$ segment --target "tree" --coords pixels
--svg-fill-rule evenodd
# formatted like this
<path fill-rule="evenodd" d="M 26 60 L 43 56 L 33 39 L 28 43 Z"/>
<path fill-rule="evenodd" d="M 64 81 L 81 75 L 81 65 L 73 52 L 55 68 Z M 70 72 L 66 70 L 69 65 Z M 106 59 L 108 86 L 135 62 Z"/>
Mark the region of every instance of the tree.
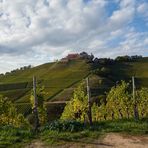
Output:
<path fill-rule="evenodd" d="M 131 61 L 131 57 L 126 55 L 124 56 L 120 56 L 116 57 L 115 61 L 120 62 L 127 62 Z"/>

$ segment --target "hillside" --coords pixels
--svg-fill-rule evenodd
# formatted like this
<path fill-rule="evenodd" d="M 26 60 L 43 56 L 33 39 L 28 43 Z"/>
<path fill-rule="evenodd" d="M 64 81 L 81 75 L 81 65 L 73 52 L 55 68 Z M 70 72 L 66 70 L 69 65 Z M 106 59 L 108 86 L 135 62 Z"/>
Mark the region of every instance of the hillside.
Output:
<path fill-rule="evenodd" d="M 39 84 L 45 86 L 46 95 L 45 97 L 49 115 L 49 120 L 57 119 L 62 112 L 65 105 L 62 101 L 66 101 L 70 99 L 74 90 L 78 83 L 88 76 L 90 76 L 90 80 L 91 94 L 92 98 L 97 99 L 99 95 L 103 96 L 105 92 L 109 91 L 112 86 L 116 85 L 117 81 L 124 80 L 129 81 L 134 74 L 136 78 L 136 88 L 141 87 L 148 87 L 148 57 L 140 59 L 133 62 L 116 62 L 112 64 L 98 64 L 94 66 L 94 63 L 89 63 L 84 60 L 72 60 L 68 62 L 58 62 L 48 63 L 29 69 L 21 71 L 11 74 L 3 76 L 0 76 L 0 93 L 15 102 L 18 112 L 24 113 L 22 114 L 27 115 L 31 113 L 31 105 L 29 102 L 32 86 L 32 79 L 33 75 L 35 75 Z M 92 70 L 103 67 L 108 68 L 110 72 L 107 76 L 103 77 L 98 75 L 91 74 Z"/>
<path fill-rule="evenodd" d="M 81 80 L 86 77 L 89 73 L 90 69 L 90 65 L 85 62 L 86 61 L 80 60 L 76 60 L 78 61 L 72 61 L 64 63 L 59 62 L 51 63 L 44 64 L 27 70 L 21 71 L 16 72 L 16 73 L 3 76 L 0 77 L 0 93 L 18 102 L 28 102 L 29 94 L 30 96 L 30 91 L 32 88 L 32 78 L 34 74 L 37 78 L 38 83 L 45 86 L 45 91 L 47 92 L 46 99 L 47 101 L 58 93 L 73 85 Z"/>
<path fill-rule="evenodd" d="M 144 57 L 141 59 L 139 59 L 133 62 L 122 62 L 116 63 L 112 65 L 108 66 L 111 70 L 111 73 L 113 81 L 126 80 L 131 80 L 131 77 L 134 76 L 135 76 L 136 80 L 136 83 L 137 87 L 148 87 L 148 57 Z"/>
<path fill-rule="evenodd" d="M 4 76 L 0 76 L 0 94 L 2 94 L 12 99 L 18 103 L 22 102 L 22 103 L 26 102 L 27 104 L 30 95 L 30 91 L 32 88 L 32 78 L 34 74 L 37 77 L 38 83 L 45 86 L 45 91 L 47 92 L 46 99 L 47 101 L 52 100 L 50 101 L 69 100 L 72 93 L 77 83 L 83 79 L 90 73 L 91 73 L 92 68 L 92 64 L 88 64 L 85 60 L 71 60 L 73 61 L 65 62 L 58 62 L 48 63 L 29 69 L 21 71 L 19 71 L 15 73 Z M 109 90 L 111 86 L 115 85 L 116 82 L 122 80 L 130 80 L 133 75 L 135 75 L 136 79 L 137 86 L 140 87 L 138 86 L 148 87 L 148 57 L 144 57 L 146 58 L 138 59 L 137 61 L 131 62 L 116 62 L 113 64 L 103 65 L 99 65 L 99 67 L 105 67 L 109 68 L 111 72 L 110 73 L 109 75 L 105 77 L 101 77 L 96 75 L 92 75 L 90 78 L 90 83 L 91 87 L 96 89 L 95 93 L 97 93 L 96 95 L 100 95 L 97 92 L 100 88 L 99 92 L 103 93 L 108 88 Z"/>

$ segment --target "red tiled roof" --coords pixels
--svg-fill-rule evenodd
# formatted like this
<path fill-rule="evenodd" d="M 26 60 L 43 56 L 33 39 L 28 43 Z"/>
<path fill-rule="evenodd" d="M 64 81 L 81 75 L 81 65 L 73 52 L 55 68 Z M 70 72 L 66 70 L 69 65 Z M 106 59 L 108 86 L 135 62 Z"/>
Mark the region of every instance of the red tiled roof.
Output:
<path fill-rule="evenodd" d="M 69 59 L 74 58 L 76 58 L 80 55 L 78 54 L 68 54 L 67 58 Z"/>

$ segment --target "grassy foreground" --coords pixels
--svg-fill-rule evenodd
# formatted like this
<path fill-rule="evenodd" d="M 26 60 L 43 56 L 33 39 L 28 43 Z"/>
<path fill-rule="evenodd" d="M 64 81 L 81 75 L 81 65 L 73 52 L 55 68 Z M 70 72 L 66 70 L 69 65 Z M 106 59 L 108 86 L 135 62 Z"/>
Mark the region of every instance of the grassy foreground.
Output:
<path fill-rule="evenodd" d="M 28 129 L 18 128 L 10 126 L 2 126 L 4 127 L 0 127 L 0 148 L 12 147 L 10 148 L 15 147 L 13 148 L 18 147 L 16 148 L 22 147 L 27 143 L 32 140 L 35 135 L 34 135 L 32 131 Z"/>
<path fill-rule="evenodd" d="M 72 123 L 66 123 L 62 122 L 59 124 L 56 123 L 56 125 L 50 124 L 43 127 L 41 127 L 40 132 L 37 134 L 33 133 L 32 131 L 28 129 L 16 128 L 10 126 L 6 126 L 0 127 L 0 148 L 3 147 L 23 147 L 35 139 L 38 139 L 42 141 L 47 145 L 58 145 L 63 144 L 67 142 L 82 142 L 80 141 L 86 142 L 86 144 L 99 138 L 103 135 L 110 132 L 115 132 L 128 134 L 133 135 L 147 135 L 148 133 L 148 119 L 142 119 L 138 121 L 130 120 L 125 120 L 127 119 L 123 120 L 107 121 L 102 121 L 94 123 L 92 127 L 83 124 L 78 122 L 78 123 L 74 122 L 74 124 Z M 69 128 L 62 128 L 66 125 Z"/>
<path fill-rule="evenodd" d="M 124 119 L 126 120 L 105 121 L 103 121 L 94 123 L 92 127 L 86 125 L 78 131 L 78 128 L 77 131 L 70 132 L 68 128 L 67 127 L 68 131 L 59 130 L 58 126 L 57 129 L 58 130 L 51 130 L 47 128 L 41 132 L 40 136 L 41 140 L 48 144 L 62 144 L 65 142 L 78 142 L 82 140 L 85 141 L 89 142 L 94 140 L 107 133 L 114 132 L 123 133 L 133 135 L 147 135 L 148 133 L 148 119 L 144 119 L 137 121 L 132 120 L 128 120 Z"/>

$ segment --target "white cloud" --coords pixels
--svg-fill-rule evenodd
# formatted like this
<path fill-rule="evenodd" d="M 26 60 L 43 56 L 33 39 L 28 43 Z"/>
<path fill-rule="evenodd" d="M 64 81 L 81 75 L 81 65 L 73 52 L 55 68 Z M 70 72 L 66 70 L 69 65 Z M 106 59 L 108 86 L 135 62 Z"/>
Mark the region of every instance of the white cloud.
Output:
<path fill-rule="evenodd" d="M 139 13 L 145 14 L 148 15 L 148 11 L 147 13 L 148 7 L 148 3 L 145 2 L 145 3 L 140 4 L 137 9 Z"/>
<path fill-rule="evenodd" d="M 120 27 L 123 25 L 127 24 L 132 21 L 134 14 L 134 8 L 130 7 L 132 8 L 128 7 L 130 8 L 125 8 L 115 11 L 111 17 L 110 18 L 110 22 L 114 25 L 118 25 Z"/>
<path fill-rule="evenodd" d="M 105 2 L 98 1 L 93 1 L 86 5 L 82 0 L 73 1 L 73 0 L 68 1 L 64 0 L 53 0 L 49 1 L 47 6 L 42 0 L 33 1 L 35 0 L 25 1 L 20 2 L 16 0 L 14 1 L 4 1 L 2 4 L 3 11 L 2 22 L 6 16 L 6 21 L 4 26 L 3 24 L 0 34 L 2 34 L 0 43 L 4 46 L 13 49 L 20 50 L 24 53 L 22 50 L 26 50 L 25 53 L 35 48 L 36 46 L 41 45 L 49 45 L 49 48 L 53 46 L 57 47 L 65 45 L 65 46 L 69 46 L 69 44 L 76 41 L 88 32 L 88 33 L 93 30 L 100 26 L 104 18 L 105 11 L 104 10 Z M 101 4 L 96 6 L 96 3 Z M 11 54 L 13 52 L 13 51 L 9 53 Z"/>
<path fill-rule="evenodd" d="M 138 5 L 140 6 L 137 7 L 137 11 L 140 15 L 143 19 L 144 17 L 144 19 L 147 23 L 148 26 L 148 2 L 145 2 Z"/>
<path fill-rule="evenodd" d="M 111 34 L 112 37 L 117 37 L 122 35 L 123 33 L 124 32 L 120 29 L 117 30 L 111 32 Z"/>
<path fill-rule="evenodd" d="M 135 0 L 120 0 L 120 6 L 121 8 L 130 7 L 134 7 L 135 5 Z"/>
<path fill-rule="evenodd" d="M 144 45 L 148 46 L 148 39 L 147 37 L 144 41 Z"/>
<path fill-rule="evenodd" d="M 137 45 L 139 37 L 135 36 L 138 39 L 134 42 L 132 38 L 126 38 L 126 32 L 131 32 L 128 26 L 133 20 L 135 15 L 136 0 L 114 0 L 113 2 L 117 4 L 119 9 L 115 9 L 111 14 L 109 18 L 108 13 L 108 7 L 107 7 L 111 0 L 89 0 L 88 2 L 84 2 L 84 0 L 16 0 L 5 0 L 0 2 L 0 53 L 1 62 L 7 59 L 7 64 L 8 70 L 20 66 L 19 63 L 28 64 L 28 62 L 32 64 L 36 64 L 43 63 L 49 60 L 60 58 L 69 52 L 74 52 L 81 51 L 85 49 L 88 52 L 92 52 L 99 56 L 109 56 L 113 57 L 118 54 L 122 54 L 123 50 L 118 49 L 128 43 L 129 48 L 133 48 L 133 44 Z M 138 12 L 144 14 L 146 13 L 142 12 L 144 6 L 138 5 Z M 121 41 L 119 40 L 112 48 L 113 41 L 122 36 Z M 11 67 L 10 63 L 16 59 L 16 55 L 22 58 L 16 60 Z M 1 67 L 0 63 L 0 71 L 6 71 Z M 134 48 L 132 51 L 128 50 L 127 52 L 133 52 Z M 127 43 L 125 40 L 131 40 Z M 143 46 L 142 48 L 144 51 L 145 49 Z"/>

